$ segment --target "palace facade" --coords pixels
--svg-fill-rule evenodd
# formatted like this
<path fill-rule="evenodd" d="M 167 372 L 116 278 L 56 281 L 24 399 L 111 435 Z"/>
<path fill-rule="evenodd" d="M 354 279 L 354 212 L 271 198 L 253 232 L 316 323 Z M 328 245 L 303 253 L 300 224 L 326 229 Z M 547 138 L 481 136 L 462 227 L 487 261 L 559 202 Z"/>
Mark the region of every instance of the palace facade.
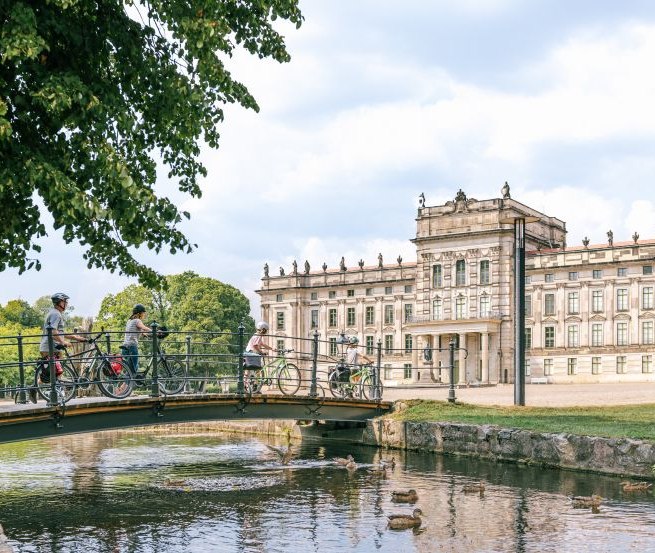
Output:
<path fill-rule="evenodd" d="M 655 240 L 640 240 L 636 232 L 631 242 L 614 243 L 611 230 L 606 244 L 591 246 L 586 238 L 580 248 L 566 246 L 566 223 L 513 200 L 506 185 L 499 198 L 478 201 L 459 191 L 454 200 L 439 206 L 425 206 L 422 198 L 416 217 L 416 261 L 384 263 L 380 254 L 377 265 L 367 266 L 362 260 L 354 267 L 347 267 L 342 257 L 340 268 L 311 271 L 308 262 L 300 272 L 295 261 L 289 275 L 281 267 L 279 276 L 270 276 L 267 266 L 260 291 L 263 320 L 268 321 L 278 346 L 309 352 L 307 340 L 317 331 L 321 340 L 319 354 L 337 355 L 339 334 L 356 335 L 368 355 L 374 354 L 379 340 L 382 347 L 383 382 L 387 385 L 448 381 L 448 345 L 452 339 L 456 345 L 455 380 L 458 384 L 489 384 L 512 381 L 514 370 L 513 272 L 514 226 L 503 222 L 519 216 L 536 222 L 526 223 L 526 291 L 525 302 L 526 374 L 528 382 L 655 381 L 653 358 L 655 351 Z"/>

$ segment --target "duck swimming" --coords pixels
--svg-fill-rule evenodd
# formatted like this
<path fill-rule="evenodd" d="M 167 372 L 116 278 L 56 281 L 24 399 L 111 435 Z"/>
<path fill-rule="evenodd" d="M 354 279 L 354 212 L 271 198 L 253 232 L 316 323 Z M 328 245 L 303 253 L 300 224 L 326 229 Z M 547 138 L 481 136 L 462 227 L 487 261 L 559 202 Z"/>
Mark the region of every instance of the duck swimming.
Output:
<path fill-rule="evenodd" d="M 573 508 L 598 508 L 601 504 L 604 499 L 600 496 L 595 494 L 591 496 L 571 496 L 570 499 L 571 499 Z"/>
<path fill-rule="evenodd" d="M 392 502 L 403 503 L 415 503 L 418 499 L 418 495 L 415 489 L 410 489 L 407 491 L 392 491 Z"/>
<path fill-rule="evenodd" d="M 482 481 L 474 484 L 468 484 L 463 487 L 463 492 L 466 493 L 478 493 L 483 494 L 485 490 L 485 485 Z"/>
<path fill-rule="evenodd" d="M 289 464 L 290 461 L 293 455 L 292 447 L 293 446 L 289 445 L 286 450 L 282 448 L 277 447 L 266 444 L 266 447 L 277 454 L 279 456 L 281 464 L 285 465 Z"/>
<path fill-rule="evenodd" d="M 652 487 L 652 483 L 644 482 L 639 482 L 635 483 L 628 481 L 624 481 L 620 483 L 622 487 L 623 492 L 627 492 L 646 491 Z"/>
<path fill-rule="evenodd" d="M 388 527 L 393 530 L 399 530 L 420 527 L 422 522 L 421 516 L 423 514 L 420 508 L 416 508 L 411 515 L 404 514 L 388 515 Z"/>
<path fill-rule="evenodd" d="M 344 466 L 348 465 L 349 463 L 354 462 L 354 459 L 352 455 L 348 454 L 345 458 L 337 457 L 333 458 L 333 460 L 336 464 Z"/>

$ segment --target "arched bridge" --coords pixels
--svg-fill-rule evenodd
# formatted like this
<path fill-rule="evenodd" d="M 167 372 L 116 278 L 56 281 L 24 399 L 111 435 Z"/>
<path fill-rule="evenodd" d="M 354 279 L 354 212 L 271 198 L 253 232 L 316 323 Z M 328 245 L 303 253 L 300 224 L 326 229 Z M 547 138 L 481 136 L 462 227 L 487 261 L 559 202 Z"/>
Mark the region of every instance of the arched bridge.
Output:
<path fill-rule="evenodd" d="M 248 419 L 283 419 L 361 421 L 388 413 L 391 409 L 391 402 L 360 399 L 345 399 L 302 396 L 218 394 L 196 394 L 159 397 L 142 396 L 118 400 L 102 398 L 75 399 L 65 405 L 48 406 L 44 404 L 8 405 L 0 410 L 0 443 L 36 439 L 66 434 L 79 433 L 139 426 L 211 420 Z"/>

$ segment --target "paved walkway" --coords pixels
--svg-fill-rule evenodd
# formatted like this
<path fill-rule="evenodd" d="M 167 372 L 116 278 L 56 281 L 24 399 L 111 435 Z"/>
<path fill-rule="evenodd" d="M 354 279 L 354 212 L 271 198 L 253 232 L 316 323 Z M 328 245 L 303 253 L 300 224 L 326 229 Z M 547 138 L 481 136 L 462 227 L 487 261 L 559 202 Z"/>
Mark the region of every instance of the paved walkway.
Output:
<path fill-rule="evenodd" d="M 655 404 L 655 383 L 604 383 L 600 384 L 526 384 L 526 406 L 545 406 L 552 407 L 559 406 L 616 405 L 650 403 Z M 514 405 L 514 384 L 500 384 L 490 387 L 455 388 L 455 393 L 458 401 L 469 403 L 487 405 Z M 389 387 L 384 390 L 384 400 L 415 399 L 425 399 L 446 400 L 448 396 L 448 388 L 395 388 Z"/>

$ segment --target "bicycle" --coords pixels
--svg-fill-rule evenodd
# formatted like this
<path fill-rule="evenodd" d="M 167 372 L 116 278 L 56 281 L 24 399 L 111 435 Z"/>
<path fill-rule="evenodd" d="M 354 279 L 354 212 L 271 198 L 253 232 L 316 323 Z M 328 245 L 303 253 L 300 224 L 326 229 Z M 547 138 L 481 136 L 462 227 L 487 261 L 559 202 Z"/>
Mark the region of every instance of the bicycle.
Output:
<path fill-rule="evenodd" d="M 119 356 L 104 353 L 97 344 L 98 339 L 105 333 L 101 333 L 87 341 L 94 347 L 80 353 L 71 355 L 63 345 L 57 344 L 55 350 L 63 353 L 65 357 L 55 359 L 56 371 L 61 373 L 57 376 L 56 388 L 60 403 L 65 403 L 71 400 L 76 394 L 78 389 L 88 389 L 94 382 L 103 395 L 115 399 L 121 399 L 129 396 L 132 390 L 132 385 L 127 366 Z M 34 387 L 41 398 L 49 402 L 51 388 L 49 363 L 48 359 L 37 360 L 34 371 Z M 75 370 L 75 364 L 86 364 L 80 372 Z M 91 360 L 85 359 L 91 351 L 95 353 Z"/>
<path fill-rule="evenodd" d="M 174 356 L 167 354 L 158 341 L 157 359 L 158 375 L 158 382 L 160 391 L 166 395 L 171 395 L 179 393 L 184 389 L 187 381 L 187 373 L 185 364 Z M 131 381 L 134 386 L 146 386 L 146 377 L 153 367 L 153 356 L 150 354 L 143 370 L 136 373 L 132 372 L 131 368 L 127 370 L 132 377 Z M 158 336 L 161 341 L 169 335 L 168 331 L 159 331 Z"/>
<path fill-rule="evenodd" d="M 376 383 L 375 375 L 371 364 L 366 364 L 356 367 L 352 367 L 341 361 L 331 369 L 328 379 L 328 383 L 330 391 L 335 398 L 352 398 L 356 397 L 366 399 L 381 399 L 383 388 L 382 382 Z"/>
<path fill-rule="evenodd" d="M 294 364 L 287 361 L 286 354 L 295 351 L 292 349 L 277 349 L 277 357 L 260 368 L 249 368 L 244 365 L 244 369 L 250 372 L 248 376 L 244 381 L 246 391 L 255 394 L 260 393 L 264 386 L 271 386 L 275 383 L 282 394 L 286 396 L 295 395 L 300 387 L 301 381 L 301 374 L 299 368 Z"/>

